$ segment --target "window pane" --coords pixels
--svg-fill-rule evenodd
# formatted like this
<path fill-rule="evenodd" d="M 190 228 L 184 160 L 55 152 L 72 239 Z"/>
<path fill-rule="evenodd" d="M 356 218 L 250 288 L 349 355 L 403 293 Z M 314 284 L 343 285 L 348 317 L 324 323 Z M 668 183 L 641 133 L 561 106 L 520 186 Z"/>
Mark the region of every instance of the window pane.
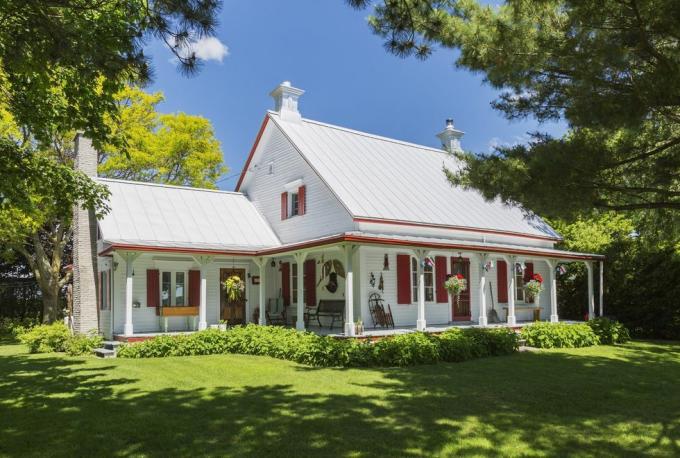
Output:
<path fill-rule="evenodd" d="M 433 287 L 434 281 L 434 277 L 433 266 L 427 264 L 424 269 L 425 296 L 425 301 L 434 301 L 434 291 Z"/>
<path fill-rule="evenodd" d="M 517 301 L 524 301 L 524 281 L 523 272 L 516 272 L 515 274 L 516 298 Z"/>
<path fill-rule="evenodd" d="M 175 279 L 175 305 L 180 306 L 185 306 L 185 272 L 177 272 Z"/>
<path fill-rule="evenodd" d="M 298 206 L 299 208 L 298 194 L 296 193 L 291 193 L 291 216 L 298 215 Z"/>
<path fill-rule="evenodd" d="M 411 259 L 412 281 L 412 302 L 418 302 L 418 269 L 417 260 L 412 257 Z"/>
<path fill-rule="evenodd" d="M 161 298 L 161 302 L 162 306 L 171 306 L 171 272 L 162 272 Z"/>

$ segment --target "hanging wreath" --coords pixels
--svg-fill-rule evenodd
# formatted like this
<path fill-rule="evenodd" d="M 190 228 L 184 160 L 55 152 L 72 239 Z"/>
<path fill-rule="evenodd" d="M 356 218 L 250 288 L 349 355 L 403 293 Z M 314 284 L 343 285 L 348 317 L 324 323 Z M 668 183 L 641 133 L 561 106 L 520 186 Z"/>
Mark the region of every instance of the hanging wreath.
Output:
<path fill-rule="evenodd" d="M 245 283 L 238 275 L 234 275 L 227 278 L 223 284 L 227 295 L 228 300 L 233 302 L 242 299 L 244 295 L 245 291 Z"/>

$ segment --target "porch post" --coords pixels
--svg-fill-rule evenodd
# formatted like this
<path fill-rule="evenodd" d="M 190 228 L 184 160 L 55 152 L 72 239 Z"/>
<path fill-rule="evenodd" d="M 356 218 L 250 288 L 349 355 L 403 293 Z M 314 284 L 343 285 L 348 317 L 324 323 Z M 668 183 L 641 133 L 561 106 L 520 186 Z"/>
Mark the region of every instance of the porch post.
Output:
<path fill-rule="evenodd" d="M 214 258 L 210 256 L 195 256 L 194 261 L 199 265 L 200 269 L 199 306 L 199 310 L 198 331 L 207 329 L 207 272 L 208 266 Z"/>
<path fill-rule="evenodd" d="M 353 310 L 353 256 L 356 246 L 354 245 L 347 245 L 343 247 L 345 255 L 345 269 L 346 273 L 345 284 L 345 310 L 346 318 L 345 316 L 344 334 L 347 336 L 354 336 L 355 334 Z"/>
<path fill-rule="evenodd" d="M 486 273 L 485 264 L 487 260 L 487 254 L 480 254 L 478 258 L 480 262 L 480 269 L 479 294 L 479 308 L 480 306 L 478 321 L 479 326 L 488 326 L 488 319 L 486 309 L 486 297 L 485 293 L 486 279 Z"/>
<path fill-rule="evenodd" d="M 515 270 L 516 258 L 513 256 L 505 257 L 507 269 L 507 277 L 508 281 L 507 288 L 508 305 L 507 324 L 511 326 L 516 325 L 515 306 Z M 500 288 L 503 285 L 499 285 Z"/>
<path fill-rule="evenodd" d="M 603 295 L 604 291 L 603 280 L 603 261 L 599 261 L 599 316 L 603 318 Z"/>
<path fill-rule="evenodd" d="M 428 253 L 426 250 L 416 250 L 416 254 L 418 261 L 418 306 L 416 328 L 420 331 L 424 331 L 426 327 L 425 308 L 425 290 L 424 269 L 423 264 Z"/>
<path fill-rule="evenodd" d="M 307 256 L 307 252 L 299 252 L 294 254 L 294 257 L 297 264 L 297 314 L 296 329 L 305 331 L 304 310 L 304 262 Z"/>
<path fill-rule="evenodd" d="M 588 320 L 595 319 L 595 305 L 594 290 L 593 265 L 592 261 L 586 261 L 585 264 L 586 264 L 588 279 Z"/>
<path fill-rule="evenodd" d="M 133 306 L 133 262 L 136 257 L 135 253 L 125 252 L 126 270 L 126 283 L 125 296 L 124 335 L 129 336 L 133 336 L 132 310 Z"/>
<path fill-rule="evenodd" d="M 267 324 L 266 319 L 267 306 L 266 303 L 266 289 L 267 285 L 266 280 L 266 270 L 268 259 L 269 258 L 263 257 L 256 261 L 257 265 L 258 263 L 260 277 L 259 292 L 259 322 L 258 324 L 263 326 Z"/>
<path fill-rule="evenodd" d="M 556 269 L 557 265 L 556 261 L 550 260 L 545 260 L 549 268 L 550 292 L 550 308 L 551 306 L 550 322 L 556 323 L 559 321 L 557 309 L 557 292 Z"/>

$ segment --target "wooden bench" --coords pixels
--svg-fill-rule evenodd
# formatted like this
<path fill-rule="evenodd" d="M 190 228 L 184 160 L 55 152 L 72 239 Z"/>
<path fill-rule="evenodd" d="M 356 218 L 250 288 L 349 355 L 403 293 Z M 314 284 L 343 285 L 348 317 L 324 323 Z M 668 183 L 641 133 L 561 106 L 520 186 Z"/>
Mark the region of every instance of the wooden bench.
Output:
<path fill-rule="evenodd" d="M 344 318 L 345 300 L 320 300 L 317 307 L 314 309 L 307 309 L 308 317 L 310 318 L 316 318 L 321 328 L 322 325 L 319 317 L 331 317 L 332 319 L 330 329 L 333 329 L 334 322 L 338 319 L 344 323 Z"/>
<path fill-rule="evenodd" d="M 540 321 L 540 317 L 541 307 L 533 305 L 515 305 L 515 312 L 525 310 L 533 310 L 533 321 Z M 503 309 L 505 312 L 505 320 L 507 323 L 508 311 L 508 306 L 504 306 Z"/>

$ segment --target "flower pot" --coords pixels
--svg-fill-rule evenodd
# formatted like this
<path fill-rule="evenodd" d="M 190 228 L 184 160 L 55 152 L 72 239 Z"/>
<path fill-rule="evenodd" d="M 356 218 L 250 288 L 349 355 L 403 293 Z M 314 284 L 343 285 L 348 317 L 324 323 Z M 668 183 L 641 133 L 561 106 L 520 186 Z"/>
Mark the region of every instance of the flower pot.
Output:
<path fill-rule="evenodd" d="M 355 325 L 355 335 L 362 335 L 364 331 L 364 327 L 362 323 L 358 323 L 356 324 Z"/>
<path fill-rule="evenodd" d="M 227 329 L 227 325 L 225 322 L 224 324 L 220 324 L 218 325 L 218 329 L 221 331 L 226 331 Z"/>

